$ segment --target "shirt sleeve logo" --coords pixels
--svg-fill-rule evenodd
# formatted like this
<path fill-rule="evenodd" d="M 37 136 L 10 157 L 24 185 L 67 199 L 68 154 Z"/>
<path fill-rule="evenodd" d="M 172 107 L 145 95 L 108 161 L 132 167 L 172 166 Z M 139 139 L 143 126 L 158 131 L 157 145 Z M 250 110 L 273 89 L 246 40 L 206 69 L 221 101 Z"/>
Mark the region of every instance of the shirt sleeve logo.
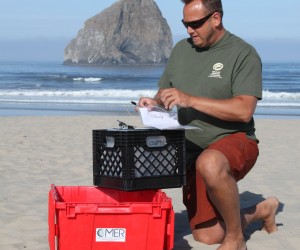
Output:
<path fill-rule="evenodd" d="M 217 63 L 213 65 L 213 69 L 211 74 L 207 77 L 216 78 L 222 78 L 221 73 L 222 68 L 223 70 L 224 65 L 221 63 Z"/>

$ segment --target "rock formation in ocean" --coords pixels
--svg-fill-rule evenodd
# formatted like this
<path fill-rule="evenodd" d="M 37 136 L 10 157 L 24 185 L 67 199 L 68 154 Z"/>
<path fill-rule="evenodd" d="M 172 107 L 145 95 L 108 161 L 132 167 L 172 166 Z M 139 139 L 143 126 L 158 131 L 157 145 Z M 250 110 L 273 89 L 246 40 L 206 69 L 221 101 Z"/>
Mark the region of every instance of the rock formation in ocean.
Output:
<path fill-rule="evenodd" d="M 171 31 L 166 20 L 163 17 L 160 10 L 154 0 L 119 0 L 111 6 L 85 22 L 84 28 L 79 31 L 77 37 L 71 41 L 65 49 L 64 56 L 64 64 L 100 64 L 104 65 L 121 64 L 165 64 L 170 55 L 173 44 Z"/>

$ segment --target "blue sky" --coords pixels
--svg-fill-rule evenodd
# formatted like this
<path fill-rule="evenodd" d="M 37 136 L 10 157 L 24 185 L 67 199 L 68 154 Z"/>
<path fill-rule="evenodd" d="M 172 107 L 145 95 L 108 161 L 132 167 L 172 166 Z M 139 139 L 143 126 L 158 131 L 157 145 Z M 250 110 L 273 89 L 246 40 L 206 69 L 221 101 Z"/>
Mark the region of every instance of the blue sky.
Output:
<path fill-rule="evenodd" d="M 63 49 L 71 39 L 75 37 L 77 33 L 84 25 L 84 21 L 98 13 L 113 4 L 117 0 L 13 0 L 1 0 L 0 5 L 0 56 L 0 60 L 29 58 L 36 59 L 46 59 L 44 58 L 63 60 Z M 227 0 L 223 0 L 224 16 L 224 24 L 226 28 L 233 33 L 240 36 L 254 45 L 266 60 L 283 60 L 300 61 L 300 55 L 298 46 L 300 39 L 300 34 L 299 30 L 300 24 L 299 12 L 300 6 L 300 1 L 294 0 L 277 1 L 267 0 L 245 0 L 239 1 Z M 181 23 L 183 5 L 180 0 L 155 0 L 171 28 L 174 37 L 186 35 L 186 31 Z"/>

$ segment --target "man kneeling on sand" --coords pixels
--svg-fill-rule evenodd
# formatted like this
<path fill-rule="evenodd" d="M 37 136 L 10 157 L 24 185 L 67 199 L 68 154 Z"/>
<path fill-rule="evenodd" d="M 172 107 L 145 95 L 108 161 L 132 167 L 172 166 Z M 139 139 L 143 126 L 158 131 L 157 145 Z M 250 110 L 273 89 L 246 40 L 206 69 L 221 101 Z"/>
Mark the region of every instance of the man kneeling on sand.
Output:
<path fill-rule="evenodd" d="M 257 103 L 262 97 L 262 71 L 261 60 L 255 49 L 238 37 L 225 30 L 222 22 L 223 12 L 221 0 L 182 0 L 184 3 L 182 23 L 186 28 L 190 38 L 180 41 L 174 48 L 159 83 L 159 89 L 154 98 L 141 97 L 137 106 L 142 107 L 161 105 L 168 109 L 177 106 L 179 122 L 184 125 L 192 125 L 202 129 L 186 130 L 188 171 L 188 183 L 183 189 L 183 199 L 186 206 L 193 235 L 195 240 L 208 244 L 221 244 L 218 250 L 246 250 L 246 245 L 242 231 L 255 220 L 262 220 L 264 224 L 263 229 L 270 233 L 276 231 L 275 215 L 280 202 L 273 197 L 247 209 L 240 210 L 239 195 L 237 181 L 241 180 L 253 168 L 258 156 L 258 140 L 255 135 L 255 130 L 253 116 Z"/>

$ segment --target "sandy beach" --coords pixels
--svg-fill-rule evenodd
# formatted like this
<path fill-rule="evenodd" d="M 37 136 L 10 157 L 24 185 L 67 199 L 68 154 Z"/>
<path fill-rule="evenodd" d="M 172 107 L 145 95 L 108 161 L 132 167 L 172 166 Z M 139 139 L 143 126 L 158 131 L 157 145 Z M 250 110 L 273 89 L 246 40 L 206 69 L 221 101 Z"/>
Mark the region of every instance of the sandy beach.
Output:
<path fill-rule="evenodd" d="M 48 194 L 51 183 L 60 186 L 92 186 L 92 129 L 112 128 L 118 126 L 118 119 L 128 124 L 141 126 L 139 117 L 135 116 L 37 116 L 35 117 L 0 117 L 0 245 L 0 249 L 7 250 L 18 250 L 22 249 L 39 250 L 49 249 L 48 242 Z M 273 119 L 261 118 L 256 120 L 257 135 L 260 140 L 260 157 L 254 168 L 244 180 L 240 181 L 239 186 L 242 207 L 245 207 L 270 196 L 277 196 L 281 202 L 277 217 L 279 231 L 270 235 L 260 230 L 260 224 L 256 224 L 249 228 L 246 233 L 248 250 L 257 250 L 288 250 L 299 249 L 300 221 L 300 204 L 299 199 L 300 187 L 299 183 L 300 141 L 300 119 Z M 186 217 L 185 209 L 181 201 L 181 188 L 163 190 L 172 198 L 175 212 L 175 250 L 204 249 L 216 249 L 218 245 L 208 246 L 193 241 Z"/>

